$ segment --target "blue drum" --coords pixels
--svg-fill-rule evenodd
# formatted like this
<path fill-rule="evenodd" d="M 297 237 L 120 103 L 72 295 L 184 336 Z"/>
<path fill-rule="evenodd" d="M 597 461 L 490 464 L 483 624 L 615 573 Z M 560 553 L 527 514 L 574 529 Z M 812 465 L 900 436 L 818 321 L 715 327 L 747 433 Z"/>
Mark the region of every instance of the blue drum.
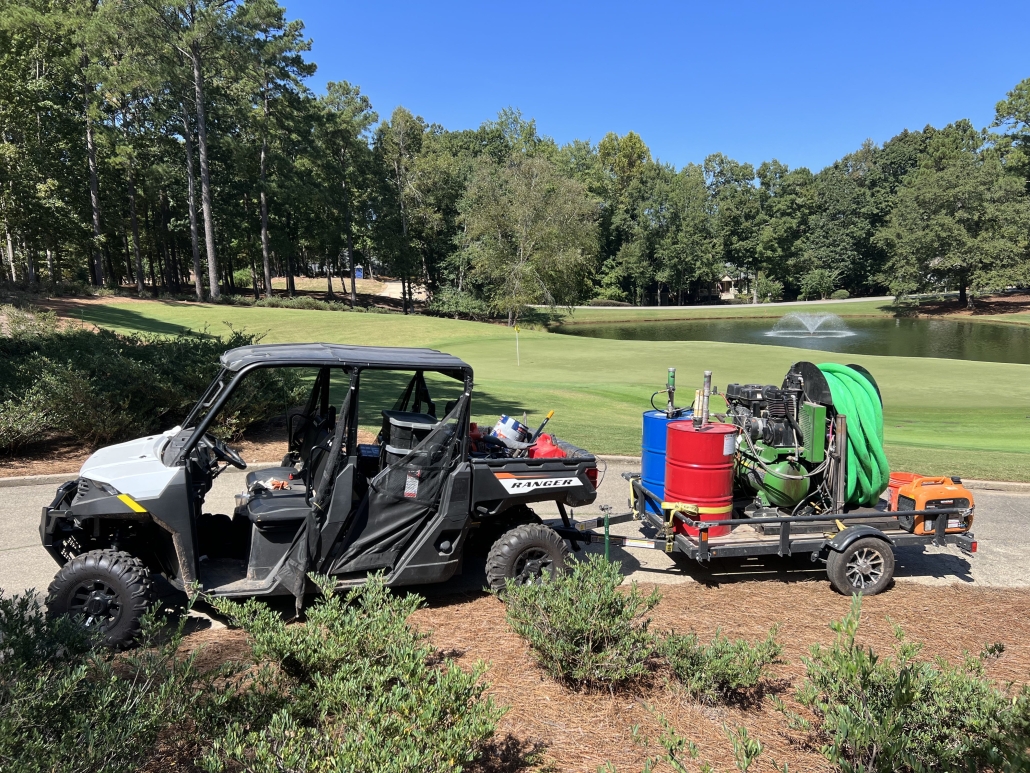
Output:
<path fill-rule="evenodd" d="M 642 463 L 641 472 L 643 486 L 660 499 L 664 499 L 667 427 L 670 422 L 692 418 L 693 412 L 688 410 L 670 420 L 664 411 L 652 410 L 644 413 L 642 423 Z M 657 514 L 662 514 L 649 502 L 646 507 Z"/>

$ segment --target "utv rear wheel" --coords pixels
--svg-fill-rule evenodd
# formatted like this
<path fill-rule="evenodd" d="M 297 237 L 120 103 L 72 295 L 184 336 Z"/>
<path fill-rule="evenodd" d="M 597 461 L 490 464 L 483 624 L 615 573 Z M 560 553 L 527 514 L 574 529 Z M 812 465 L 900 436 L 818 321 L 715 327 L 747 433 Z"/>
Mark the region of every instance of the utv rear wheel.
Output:
<path fill-rule="evenodd" d="M 489 588 L 502 591 L 508 578 L 519 584 L 533 584 L 541 582 L 544 576 L 552 577 L 566 566 L 569 550 L 564 540 L 553 530 L 541 524 L 525 524 L 508 531 L 494 543 L 487 558 L 486 571 Z"/>
<path fill-rule="evenodd" d="M 50 615 L 69 615 L 89 630 L 97 632 L 101 642 L 107 646 L 116 647 L 128 645 L 140 632 L 140 621 L 149 604 L 151 589 L 150 573 L 141 560 L 127 553 L 111 550 L 94 550 L 78 556 L 70 561 L 58 572 L 48 590 L 47 608 Z"/>
<path fill-rule="evenodd" d="M 832 587 L 838 592 L 844 595 L 875 595 L 886 589 L 893 578 L 895 559 L 891 545 L 884 540 L 874 537 L 865 537 L 854 542 L 841 552 L 831 551 L 827 559 L 827 571 Z"/>

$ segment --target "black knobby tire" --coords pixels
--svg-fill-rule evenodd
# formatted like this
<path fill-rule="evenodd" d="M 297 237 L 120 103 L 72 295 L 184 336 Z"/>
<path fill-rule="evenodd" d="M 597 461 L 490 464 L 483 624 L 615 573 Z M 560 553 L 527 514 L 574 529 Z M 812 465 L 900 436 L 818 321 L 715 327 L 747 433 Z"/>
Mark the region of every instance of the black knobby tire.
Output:
<path fill-rule="evenodd" d="M 887 541 L 874 537 L 865 537 L 855 541 L 842 552 L 831 551 L 827 559 L 827 572 L 832 587 L 838 592 L 844 595 L 875 595 L 886 589 L 892 581 L 895 564 L 895 559 L 892 547 Z"/>
<path fill-rule="evenodd" d="M 101 643 L 113 647 L 123 646 L 132 642 L 140 632 L 140 622 L 149 605 L 151 597 L 151 579 L 149 571 L 140 559 L 124 552 L 107 549 L 90 551 L 75 557 L 61 568 L 48 588 L 47 610 L 50 615 L 70 615 L 88 629 L 98 631 Z"/>
<path fill-rule="evenodd" d="M 523 524 L 505 533 L 493 544 L 487 557 L 486 572 L 489 588 L 502 591 L 508 578 L 523 584 L 539 583 L 545 575 L 552 577 L 559 571 L 565 568 L 569 553 L 565 540 L 549 527 L 541 524 Z"/>

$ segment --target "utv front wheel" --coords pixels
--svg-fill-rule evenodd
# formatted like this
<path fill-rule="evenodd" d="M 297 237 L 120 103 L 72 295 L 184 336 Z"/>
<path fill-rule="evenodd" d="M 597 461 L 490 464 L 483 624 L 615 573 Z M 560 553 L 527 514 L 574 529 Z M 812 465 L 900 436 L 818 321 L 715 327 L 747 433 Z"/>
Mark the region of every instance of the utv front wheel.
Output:
<path fill-rule="evenodd" d="M 94 550 L 71 559 L 56 575 L 48 590 L 47 608 L 50 615 L 69 615 L 89 630 L 98 632 L 102 644 L 112 647 L 128 645 L 140 632 L 140 622 L 150 600 L 151 582 L 149 571 L 141 561 L 128 553 L 111 550 Z"/>
<path fill-rule="evenodd" d="M 525 524 L 508 531 L 494 543 L 487 558 L 486 571 L 489 588 L 502 591 L 508 578 L 519 584 L 533 584 L 541 582 L 544 576 L 552 577 L 565 567 L 569 552 L 566 542 L 553 530 L 541 524 Z"/>

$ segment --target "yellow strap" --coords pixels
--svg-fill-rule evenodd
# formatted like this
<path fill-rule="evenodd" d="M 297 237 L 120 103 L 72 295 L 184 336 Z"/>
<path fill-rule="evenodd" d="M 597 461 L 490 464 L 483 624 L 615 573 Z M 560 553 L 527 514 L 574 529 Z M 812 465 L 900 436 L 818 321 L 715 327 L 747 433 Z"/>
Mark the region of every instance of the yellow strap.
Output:
<path fill-rule="evenodd" d="M 121 494 L 116 497 L 132 510 L 138 513 L 146 513 L 147 510 L 127 494 Z"/>
<path fill-rule="evenodd" d="M 687 503 L 669 502 L 663 502 L 662 505 L 663 510 L 669 510 L 692 513 L 705 514 L 720 514 L 727 513 L 732 511 L 732 504 L 727 506 L 719 507 L 702 507 Z"/>

